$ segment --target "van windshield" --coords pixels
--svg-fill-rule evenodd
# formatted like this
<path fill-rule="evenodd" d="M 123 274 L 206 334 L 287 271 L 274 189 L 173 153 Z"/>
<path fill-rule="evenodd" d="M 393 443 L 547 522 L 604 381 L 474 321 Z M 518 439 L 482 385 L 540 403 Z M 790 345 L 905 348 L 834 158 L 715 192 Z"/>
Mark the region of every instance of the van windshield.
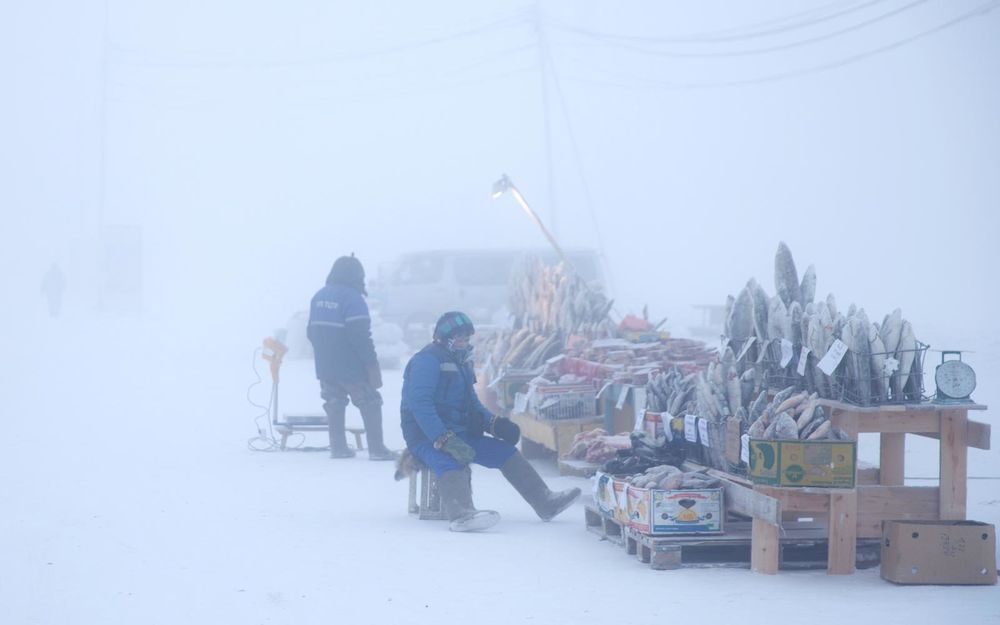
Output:
<path fill-rule="evenodd" d="M 512 256 L 484 257 L 469 256 L 456 263 L 454 268 L 455 278 L 458 284 L 465 286 L 504 286 L 508 283 L 514 260 Z"/>
<path fill-rule="evenodd" d="M 442 258 L 434 256 L 415 256 L 403 260 L 396 271 L 393 280 L 394 284 L 431 284 L 439 282 L 441 278 L 444 264 Z"/>

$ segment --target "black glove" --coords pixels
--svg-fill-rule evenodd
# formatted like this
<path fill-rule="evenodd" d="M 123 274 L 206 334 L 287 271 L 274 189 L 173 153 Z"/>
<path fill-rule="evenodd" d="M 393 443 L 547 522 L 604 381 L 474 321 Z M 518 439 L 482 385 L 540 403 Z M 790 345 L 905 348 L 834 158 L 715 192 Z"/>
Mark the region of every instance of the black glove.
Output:
<path fill-rule="evenodd" d="M 493 421 L 491 428 L 491 433 L 494 437 L 505 441 L 512 445 L 517 445 L 521 434 L 519 426 L 507 418 L 500 417 L 496 417 Z"/>

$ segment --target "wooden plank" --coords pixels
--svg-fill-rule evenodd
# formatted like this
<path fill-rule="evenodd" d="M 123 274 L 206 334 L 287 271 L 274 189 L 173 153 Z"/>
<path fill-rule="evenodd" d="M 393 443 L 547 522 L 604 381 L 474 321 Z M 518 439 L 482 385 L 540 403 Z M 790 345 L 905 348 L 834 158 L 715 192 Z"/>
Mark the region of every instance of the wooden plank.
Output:
<path fill-rule="evenodd" d="M 857 479 L 856 483 L 858 486 L 865 485 L 878 485 L 880 482 L 880 476 L 879 467 L 874 465 L 869 464 L 862 461 L 858 461 L 857 466 Z"/>
<path fill-rule="evenodd" d="M 860 413 L 897 412 L 936 412 L 942 409 L 942 405 L 931 402 L 924 402 L 917 404 L 889 404 L 866 407 L 859 406 L 829 399 L 818 399 L 817 404 L 836 410 L 842 410 Z M 988 409 L 988 406 L 974 403 L 960 405 L 963 410 L 974 410 L 983 411 Z"/>
<path fill-rule="evenodd" d="M 905 433 L 881 433 L 880 441 L 879 484 L 886 486 L 902 486 L 904 482 L 905 450 Z"/>
<path fill-rule="evenodd" d="M 779 501 L 782 512 L 810 512 L 825 513 L 829 511 L 829 489 L 823 489 L 785 488 L 757 485 L 754 490 Z"/>
<path fill-rule="evenodd" d="M 596 463 L 591 463 L 581 460 L 559 458 L 558 463 L 559 474 L 565 476 L 590 477 L 594 475 L 599 470 L 601 465 Z"/>
<path fill-rule="evenodd" d="M 967 413 L 963 410 L 943 410 L 941 415 L 940 476 L 939 511 L 942 520 L 965 520 L 966 510 L 967 464 Z"/>
<path fill-rule="evenodd" d="M 922 432 L 935 432 L 939 430 L 939 419 L 937 413 L 924 411 L 918 412 L 884 412 L 857 414 L 858 432 L 895 433 Z"/>
<path fill-rule="evenodd" d="M 990 441 L 991 437 L 991 425 L 971 420 L 967 420 L 967 446 L 973 448 L 987 450 L 991 449 Z M 940 440 L 940 435 L 936 432 L 915 432 L 916 435 Z"/>
<path fill-rule="evenodd" d="M 881 538 L 883 520 L 939 520 L 939 487 L 871 486 L 858 487 L 858 538 Z"/>
<path fill-rule="evenodd" d="M 746 516 L 777 526 L 781 526 L 782 514 L 781 506 L 776 499 L 764 493 L 757 491 L 755 487 L 747 482 L 738 481 L 738 479 L 723 472 L 708 468 L 707 474 L 720 480 L 725 493 L 725 506 L 727 511 Z M 685 461 L 682 466 L 687 471 L 704 469 L 699 464 Z"/>
<path fill-rule="evenodd" d="M 520 427 L 522 437 L 532 442 L 537 443 L 550 450 L 562 453 L 569 450 L 573 439 L 578 433 L 600 427 L 601 417 L 592 417 L 580 419 L 546 420 L 536 419 L 531 415 L 524 413 L 512 413 L 509 418 Z"/>
<path fill-rule="evenodd" d="M 758 573 L 773 575 L 777 574 L 780 554 L 779 527 L 756 517 L 752 524 L 751 555 L 751 570 Z"/>
<path fill-rule="evenodd" d="M 833 427 L 843 430 L 851 440 L 857 440 L 859 429 L 859 414 L 851 409 L 838 409 L 833 411 L 830 420 Z"/>
<path fill-rule="evenodd" d="M 830 529 L 828 548 L 828 575 L 854 574 L 856 561 L 857 533 L 857 492 L 853 490 L 831 490 L 829 505 L 830 509 L 829 519 Z"/>

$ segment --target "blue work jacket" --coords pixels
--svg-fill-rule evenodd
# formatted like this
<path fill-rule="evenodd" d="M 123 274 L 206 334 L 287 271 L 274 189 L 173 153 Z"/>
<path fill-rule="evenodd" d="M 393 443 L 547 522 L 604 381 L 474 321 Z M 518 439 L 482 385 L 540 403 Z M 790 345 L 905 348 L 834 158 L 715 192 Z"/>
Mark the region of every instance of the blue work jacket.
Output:
<path fill-rule="evenodd" d="M 471 365 L 460 361 L 446 348 L 436 343 L 431 343 L 411 358 L 404 372 L 401 407 L 401 425 L 404 439 L 410 448 L 424 442 L 437 440 L 447 431 L 480 435 L 487 430 L 495 417 L 480 401 L 474 390 L 476 378 Z"/>

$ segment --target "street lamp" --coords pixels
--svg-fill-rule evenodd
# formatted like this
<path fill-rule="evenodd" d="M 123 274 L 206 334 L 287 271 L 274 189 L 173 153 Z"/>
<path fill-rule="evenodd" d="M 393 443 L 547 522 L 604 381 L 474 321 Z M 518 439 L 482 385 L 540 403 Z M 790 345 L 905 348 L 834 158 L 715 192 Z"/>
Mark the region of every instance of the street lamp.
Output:
<path fill-rule="evenodd" d="M 502 177 L 493 184 L 492 193 L 492 198 L 497 199 L 502 196 L 505 192 L 510 191 L 518 203 L 541 230 L 556 252 L 561 261 L 568 267 L 572 266 L 560 247 L 554 238 L 545 227 L 538 216 L 529 205 L 522 194 L 514 185 L 507 175 L 503 173 Z"/>

